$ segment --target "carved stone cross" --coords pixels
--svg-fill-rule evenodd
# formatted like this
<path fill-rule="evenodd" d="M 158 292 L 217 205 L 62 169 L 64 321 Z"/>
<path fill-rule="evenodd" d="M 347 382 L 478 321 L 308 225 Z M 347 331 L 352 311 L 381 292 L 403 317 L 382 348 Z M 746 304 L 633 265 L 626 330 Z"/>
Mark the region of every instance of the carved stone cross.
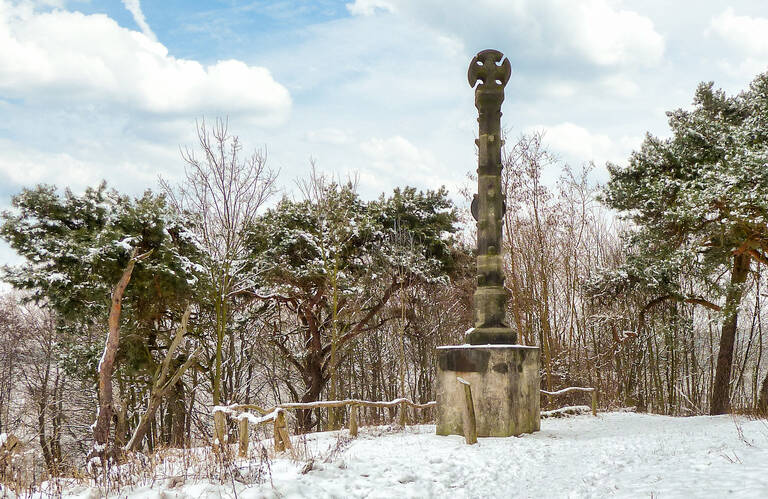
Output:
<path fill-rule="evenodd" d="M 468 72 L 469 85 L 475 88 L 475 105 L 478 111 L 479 134 L 476 143 L 478 147 L 478 191 L 472 203 L 472 213 L 477 222 L 477 289 L 474 295 L 474 329 L 468 334 L 467 341 L 471 344 L 515 344 L 517 335 L 505 322 L 507 293 L 503 286 L 504 278 L 501 253 L 502 228 L 505 205 L 501 185 L 501 106 L 504 99 L 504 88 L 511 74 L 510 63 L 501 52 L 490 49 L 479 52 L 471 61 Z"/>
<path fill-rule="evenodd" d="M 501 106 L 504 99 L 504 88 L 509 79 L 511 70 L 509 61 L 497 50 L 484 50 L 472 59 L 468 73 L 469 83 L 475 90 L 475 104 L 479 112 L 478 157 L 478 191 L 471 208 L 477 223 L 477 287 L 474 297 L 474 327 L 467 334 L 468 345 L 438 346 L 437 385 L 437 417 L 436 434 L 441 435 L 472 435 L 472 418 L 463 416 L 470 406 L 464 383 L 457 383 L 458 376 L 471 386 L 471 406 L 474 410 L 476 436 L 502 437 L 538 431 L 540 427 L 540 378 L 539 374 L 540 356 L 538 347 L 516 345 L 516 334 L 505 321 L 507 299 L 502 260 L 502 226 L 505 207 L 501 183 Z"/>

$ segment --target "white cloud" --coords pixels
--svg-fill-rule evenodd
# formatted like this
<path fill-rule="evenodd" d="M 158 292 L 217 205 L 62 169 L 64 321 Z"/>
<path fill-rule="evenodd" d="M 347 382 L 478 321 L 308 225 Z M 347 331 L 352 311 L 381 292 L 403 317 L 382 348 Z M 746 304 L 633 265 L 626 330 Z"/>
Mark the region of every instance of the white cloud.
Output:
<path fill-rule="evenodd" d="M 81 13 L 58 10 L 39 12 L 24 4 L 14 5 L 0 0 L 0 95 L 34 101 L 46 100 L 89 105 L 101 103 L 112 103 L 128 109 L 161 114 L 198 114 L 208 112 L 249 115 L 257 122 L 272 123 L 284 120 L 290 108 L 291 100 L 288 91 L 274 80 L 266 68 L 247 65 L 238 60 L 225 60 L 206 66 L 194 60 L 176 58 L 168 54 L 167 48 L 139 32 L 120 27 L 115 21 L 103 14 L 85 15 Z"/>
<path fill-rule="evenodd" d="M 156 42 L 157 38 L 156 36 L 149 26 L 143 13 L 139 0 L 122 0 L 122 2 L 125 7 L 133 16 L 134 20 L 145 36 Z"/>
<path fill-rule="evenodd" d="M 338 145 L 350 143 L 351 139 L 348 133 L 342 130 L 334 128 L 323 128 L 316 130 L 311 130 L 306 133 L 306 140 L 312 143 Z"/>
<path fill-rule="evenodd" d="M 392 172 L 401 171 L 405 169 L 409 171 L 428 171 L 435 165 L 436 161 L 430 153 L 421 151 L 413 144 L 401 136 L 395 136 L 388 138 L 373 138 L 361 143 L 360 148 L 366 156 L 373 160 L 373 165 L 378 169 Z"/>
<path fill-rule="evenodd" d="M 594 0 L 575 2 L 559 0 L 552 2 L 556 9 L 561 10 L 570 18 L 567 22 L 574 47 L 591 61 L 599 65 L 621 65 L 631 61 L 652 65 L 660 60 L 664 50 L 664 41 L 662 36 L 656 32 L 650 19 L 635 12 L 616 8 L 614 3 L 606 0 Z"/>
<path fill-rule="evenodd" d="M 35 151 L 28 154 L 21 154 L 17 151 L 10 151 L 6 149 L 0 159 L 0 175 L 4 177 L 6 181 L 19 185 L 29 186 L 41 183 L 78 186 L 85 185 L 89 183 L 96 183 L 101 179 L 93 179 L 92 175 L 96 165 L 77 159 L 66 153 L 44 154 Z"/>
<path fill-rule="evenodd" d="M 565 81 L 553 81 L 545 83 L 542 87 L 542 90 L 545 95 L 557 98 L 571 98 L 577 93 L 577 87 L 572 83 Z"/>
<path fill-rule="evenodd" d="M 370 16 L 376 13 L 376 11 L 381 11 L 394 12 L 395 8 L 393 4 L 386 0 L 356 0 L 352 3 L 345 4 L 347 9 L 352 15 Z"/>
<path fill-rule="evenodd" d="M 632 150 L 638 148 L 642 140 L 642 137 L 627 137 L 613 138 L 604 134 L 593 132 L 585 128 L 569 122 L 566 122 L 551 126 L 539 125 L 528 128 L 529 133 L 536 130 L 544 131 L 544 143 L 565 160 L 569 162 L 581 163 L 593 160 L 598 165 L 602 165 L 607 161 L 622 163 L 626 161 Z"/>
<path fill-rule="evenodd" d="M 599 82 L 600 86 L 612 95 L 619 97 L 632 97 L 638 94 L 640 89 L 636 82 L 625 75 L 619 74 L 614 74 L 604 78 Z"/>
<path fill-rule="evenodd" d="M 113 186 L 119 186 L 121 190 L 127 190 L 139 192 L 156 181 L 157 171 L 146 166 L 122 159 L 107 163 L 97 160 L 90 160 L 76 157 L 67 152 L 46 152 L 17 145 L 8 140 L 0 139 L 0 148 L 3 152 L 0 156 L 0 179 L 7 185 L 30 186 L 42 183 L 70 187 L 76 190 L 95 185 L 105 179 Z"/>
<path fill-rule="evenodd" d="M 736 78 L 738 83 L 734 85 L 723 85 L 723 88 L 731 93 L 737 93 L 744 89 L 746 84 L 753 79 L 755 75 L 768 71 L 768 57 L 755 57 L 749 56 L 741 60 L 735 59 L 720 59 L 717 63 L 717 67 L 726 74 Z"/>
<path fill-rule="evenodd" d="M 430 151 L 419 148 L 408 140 L 399 135 L 386 138 L 372 138 L 360 143 L 360 149 L 369 161 L 366 165 L 367 172 L 376 171 L 377 175 L 370 178 L 378 178 L 376 189 L 380 189 L 381 177 L 388 177 L 394 185 L 427 186 L 435 188 L 441 185 L 447 186 L 449 190 L 456 192 L 462 177 L 452 178 L 440 174 L 446 171 L 446 166 L 441 164 Z M 367 177 L 361 177 L 361 182 L 365 183 Z"/>
<path fill-rule="evenodd" d="M 723 45 L 729 48 L 728 52 L 722 54 L 715 64 L 726 74 L 737 79 L 737 84 L 724 87 L 734 93 L 744 88 L 745 82 L 751 80 L 756 74 L 768 71 L 768 18 L 755 17 L 736 15 L 734 9 L 730 7 L 710 19 L 708 34 L 713 36 Z"/>
<path fill-rule="evenodd" d="M 734 47 L 749 55 L 761 55 L 768 56 L 768 18 L 753 17 L 736 15 L 733 8 L 729 7 L 720 14 L 712 18 L 710 28 L 717 36 Z"/>
<path fill-rule="evenodd" d="M 655 29 L 651 19 L 634 11 L 620 8 L 620 3 L 614 0 L 586 0 L 575 2 L 571 0 L 477 0 L 473 2 L 440 0 L 425 0 L 417 2 L 410 0 L 357 0 L 347 8 L 355 15 L 373 15 L 378 9 L 401 13 L 463 40 L 470 49 L 484 48 L 491 43 L 516 49 L 515 58 L 525 54 L 566 59 L 576 57 L 596 66 L 654 65 L 660 61 L 664 52 L 664 39 Z"/>

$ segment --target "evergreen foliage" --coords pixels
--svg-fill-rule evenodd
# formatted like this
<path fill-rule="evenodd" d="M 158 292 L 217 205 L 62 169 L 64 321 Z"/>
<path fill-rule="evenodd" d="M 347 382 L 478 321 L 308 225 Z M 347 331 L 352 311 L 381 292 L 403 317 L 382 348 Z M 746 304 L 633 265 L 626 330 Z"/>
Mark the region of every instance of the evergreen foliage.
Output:
<path fill-rule="evenodd" d="M 648 307 L 669 298 L 698 304 L 723 312 L 723 326 L 712 412 L 721 413 L 727 408 L 727 391 L 738 308 L 752 259 L 768 263 L 768 121 L 768 73 L 757 76 L 747 91 L 730 97 L 710 83 L 701 83 L 695 93 L 692 110 L 679 109 L 668 113 L 672 137 L 663 139 L 648 135 L 639 150 L 633 153 L 626 168 L 609 165 L 610 180 L 605 189 L 603 198 L 607 205 L 618 210 L 635 225 L 627 235 L 627 262 L 618 269 L 604 274 L 590 285 L 594 294 L 615 297 L 632 291 L 643 291 L 651 296 Z M 722 279 L 730 272 L 730 282 Z"/>
<path fill-rule="evenodd" d="M 364 277 L 374 278 L 392 266 L 407 270 L 407 279 L 431 281 L 445 278 L 452 265 L 450 235 L 456 232 L 456 214 L 445 190 L 418 192 L 414 188 L 396 189 L 391 197 L 369 202 L 362 201 L 351 185 L 330 184 L 326 189 L 323 206 L 310 200 L 294 201 L 284 197 L 275 208 L 268 210 L 250 230 L 252 258 L 259 262 L 260 276 L 257 288 L 259 295 L 294 295 L 300 293 L 311 294 L 328 287 L 329 264 L 339 261 L 339 288 L 342 294 L 365 294 L 365 287 L 360 285 Z M 407 233 L 409 237 L 407 252 L 392 243 L 399 233 Z"/>
<path fill-rule="evenodd" d="M 626 266 L 608 284 L 614 293 L 641 286 L 660 295 L 669 294 L 681 299 L 688 296 L 680 287 L 680 276 L 684 274 L 698 280 L 703 294 L 723 295 L 724 289 L 719 277 L 735 252 L 747 252 L 764 261 L 768 248 L 768 73 L 754 80 L 749 90 L 731 98 L 710 83 L 702 83 L 696 91 L 693 110 L 679 109 L 668 114 L 672 137 L 665 139 L 647 136 L 639 151 L 633 153 L 626 168 L 609 164 L 611 179 L 604 192 L 604 201 L 634 223 L 636 229 L 628 235 L 627 245 L 631 249 Z"/>
<path fill-rule="evenodd" d="M 315 401 L 349 351 L 348 347 L 359 334 L 375 330 L 390 319 L 384 312 L 384 308 L 397 291 L 419 283 L 445 283 L 454 269 L 451 249 L 457 216 L 446 190 L 419 192 L 412 188 L 398 189 L 391 196 L 368 202 L 361 200 L 352 184 L 325 183 L 322 179 L 315 178 L 313 195 L 300 202 L 285 198 L 264 214 L 250 230 L 251 257 L 259 270 L 254 288 L 247 293 L 267 306 L 286 309 L 300 319 L 295 330 L 276 332 L 269 340 L 303 380 L 306 389 L 302 394 L 288 382 L 289 390 L 302 402 Z M 302 416 L 300 423 L 305 430 L 313 426 L 308 413 Z"/>
<path fill-rule="evenodd" d="M 52 309 L 60 318 L 59 326 L 69 340 L 70 366 L 85 376 L 92 375 L 103 338 L 98 338 L 95 344 L 84 341 L 90 328 L 104 328 L 109 310 L 111 291 L 131 257 L 134 248 L 141 254 L 149 253 L 135 269 L 131 283 L 126 294 L 123 320 L 127 325 L 121 344 L 121 353 L 136 370 L 152 362 L 149 349 L 155 346 L 158 324 L 172 311 L 178 315 L 202 276 L 198 262 L 201 256 L 194 238 L 181 218 L 171 213 L 163 196 L 147 191 L 142 197 L 134 199 L 109 189 L 104 183 L 79 195 L 67 190 L 61 196 L 54 186 L 41 185 L 21 192 L 12 201 L 15 211 L 4 212 L 0 235 L 26 260 L 21 265 L 3 267 L 3 278 L 18 289 L 29 291 L 29 298 Z"/>

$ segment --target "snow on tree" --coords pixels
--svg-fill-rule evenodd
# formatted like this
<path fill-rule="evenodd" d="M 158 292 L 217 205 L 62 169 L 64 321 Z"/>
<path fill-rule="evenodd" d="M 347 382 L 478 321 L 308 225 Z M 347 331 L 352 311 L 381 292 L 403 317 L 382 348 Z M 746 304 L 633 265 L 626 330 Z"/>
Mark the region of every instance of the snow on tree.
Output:
<path fill-rule="evenodd" d="M 115 337 L 110 347 L 116 351 L 104 352 L 101 358 L 117 359 L 127 377 L 150 380 L 157 362 L 157 352 L 168 348 L 172 340 L 161 325 L 177 322 L 202 276 L 199 246 L 187 226 L 188 222 L 170 210 L 163 196 L 147 191 L 139 199 L 121 195 L 102 184 L 79 195 L 67 190 L 61 195 L 55 187 L 42 185 L 24 190 L 12 199 L 14 211 L 4 212 L 0 235 L 26 260 L 21 265 L 3 267 L 3 278 L 17 288 L 28 291 L 30 299 L 55 311 L 60 320 L 58 326 L 68 340 L 62 347 L 63 362 L 85 379 L 93 379 L 104 338 L 87 341 L 88 331 L 109 329 L 112 334 L 121 323 L 125 333 Z M 115 442 L 122 443 L 128 428 L 115 429 Z M 100 427 L 100 444 L 104 446 L 109 430 Z M 124 284 L 123 292 L 112 294 L 116 283 Z M 99 380 L 101 386 L 112 373 L 111 367 Z M 140 262 L 135 261 L 136 255 L 144 255 Z"/>
<path fill-rule="evenodd" d="M 592 286 L 594 294 L 616 296 L 640 289 L 653 295 L 645 310 L 669 298 L 701 305 L 721 313 L 722 325 L 716 373 L 710 408 L 710 414 L 721 414 L 729 411 L 729 387 L 739 308 L 753 261 L 768 263 L 768 72 L 755 78 L 748 90 L 734 96 L 728 96 L 711 83 L 701 83 L 695 93 L 692 110 L 679 109 L 668 113 L 672 137 L 663 139 L 648 135 L 639 150 L 632 154 L 625 169 L 609 163 L 610 180 L 604 191 L 604 201 L 634 223 L 635 229 L 627 235 L 627 263 L 615 272 L 603 274 Z M 682 276 L 696 284 L 694 293 L 681 286 Z"/>
<path fill-rule="evenodd" d="M 297 202 L 284 197 L 276 207 L 267 211 L 251 229 L 251 255 L 258 270 L 258 277 L 251 288 L 242 292 L 271 307 L 281 307 L 298 317 L 297 329 L 275 332 L 269 340 L 297 372 L 304 384 L 304 391 L 286 382 L 296 401 L 309 402 L 318 400 L 338 365 L 349 352 L 346 348 L 356 337 L 377 327 L 389 319 L 379 315 L 387 303 L 397 291 L 416 283 L 446 281 L 453 268 L 450 240 L 455 230 L 456 214 L 445 190 L 418 192 L 414 188 L 396 189 L 392 196 L 368 202 L 361 200 L 352 183 L 323 182 L 318 195 Z M 300 423 L 305 432 L 314 425 L 308 412 L 300 414 Z M 408 245 L 395 244 L 399 232 L 408 234 Z"/>

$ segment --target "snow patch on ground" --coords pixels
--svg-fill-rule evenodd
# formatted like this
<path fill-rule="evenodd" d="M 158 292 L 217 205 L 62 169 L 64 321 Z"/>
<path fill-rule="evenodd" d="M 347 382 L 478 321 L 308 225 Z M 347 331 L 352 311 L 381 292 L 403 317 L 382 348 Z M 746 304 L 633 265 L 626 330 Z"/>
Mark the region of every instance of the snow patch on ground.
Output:
<path fill-rule="evenodd" d="M 731 497 L 768 498 L 768 422 L 728 416 L 680 418 L 629 413 L 605 413 L 595 417 L 588 415 L 542 421 L 540 433 L 509 438 L 480 438 L 478 445 L 468 446 L 460 436 L 437 437 L 431 425 L 410 427 L 403 431 L 390 431 L 380 428 L 362 428 L 357 439 L 347 440 L 345 431 L 314 434 L 302 439 L 294 437 L 294 445 L 305 458 L 314 458 L 313 468 L 302 475 L 302 469 L 309 468 L 306 461 L 280 457 L 272 461 L 272 480 L 259 485 L 196 483 L 188 482 L 169 488 L 161 484 L 134 489 L 129 497 L 146 498 L 188 498 L 211 497 L 237 498 L 425 497 L 475 498 L 542 497 Z M 64 497 L 92 497 L 94 489 L 79 488 Z"/>

